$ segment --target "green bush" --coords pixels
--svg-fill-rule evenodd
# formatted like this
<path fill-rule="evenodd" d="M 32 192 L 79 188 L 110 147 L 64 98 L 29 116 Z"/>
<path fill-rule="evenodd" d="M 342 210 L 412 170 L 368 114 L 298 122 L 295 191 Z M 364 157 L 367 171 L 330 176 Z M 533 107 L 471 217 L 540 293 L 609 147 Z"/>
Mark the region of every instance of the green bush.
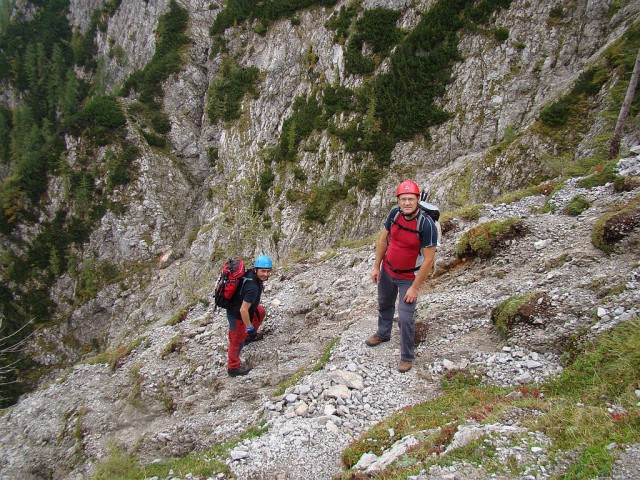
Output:
<path fill-rule="evenodd" d="M 267 192 L 272 186 L 274 182 L 275 178 L 275 174 L 271 168 L 266 168 L 260 175 L 260 188 L 263 192 Z"/>
<path fill-rule="evenodd" d="M 225 58 L 222 63 L 219 75 L 212 83 L 209 88 L 207 94 L 208 98 L 207 109 L 209 120 L 212 124 L 220 120 L 229 121 L 240 117 L 240 108 L 243 97 L 247 94 L 255 96 L 259 93 L 256 86 L 258 81 L 259 71 L 256 67 L 240 67 L 232 58 Z"/>
<path fill-rule="evenodd" d="M 326 117 L 329 118 L 338 113 L 345 112 L 349 112 L 353 110 L 355 102 L 354 99 L 354 92 L 350 89 L 341 85 L 327 85 L 323 91 L 323 96 L 322 100 L 325 111 Z"/>
<path fill-rule="evenodd" d="M 168 133 L 171 129 L 171 124 L 169 119 L 167 115 L 161 110 L 154 110 L 150 116 L 151 124 L 155 131 L 160 134 L 164 134 Z"/>
<path fill-rule="evenodd" d="M 640 188 L 640 177 L 636 176 L 618 176 L 614 180 L 614 188 L 616 192 L 620 192 L 631 191 Z"/>
<path fill-rule="evenodd" d="M 252 207 L 255 214 L 261 215 L 265 212 L 268 205 L 268 197 L 264 191 L 260 191 L 255 193 L 252 202 Z"/>
<path fill-rule="evenodd" d="M 471 257 L 490 258 L 494 253 L 495 248 L 499 246 L 509 239 L 514 238 L 520 235 L 524 232 L 524 227 L 521 220 L 517 218 L 510 218 L 503 221 L 490 221 L 476 226 L 464 233 L 458 242 L 454 250 L 455 255 L 459 258 Z"/>
<path fill-rule="evenodd" d="M 321 130 L 326 126 L 326 122 L 324 118 L 322 108 L 316 96 L 312 95 L 307 100 L 301 97 L 297 97 L 294 102 L 292 115 L 284 121 L 278 147 L 278 159 L 285 161 L 293 161 L 297 153 L 297 149 L 300 142 L 315 130 Z"/>
<path fill-rule="evenodd" d="M 303 218 L 310 222 L 324 224 L 328 217 L 333 206 L 340 201 L 345 199 L 348 192 L 338 181 L 331 181 L 323 185 L 313 187 L 311 192 L 308 198 L 308 202 L 303 212 Z"/>
<path fill-rule="evenodd" d="M 614 161 L 603 164 L 598 164 L 593 169 L 594 173 L 586 177 L 579 180 L 577 185 L 582 188 L 592 188 L 616 181 L 619 177 L 616 172 L 616 162 Z"/>
<path fill-rule="evenodd" d="M 557 101 L 542 110 L 540 116 L 540 120 L 546 125 L 552 128 L 558 128 L 566 125 L 572 115 L 579 115 L 581 111 L 579 104 L 586 98 L 597 94 L 606 80 L 607 75 L 603 67 L 592 67 L 581 74 L 569 94 L 563 96 Z"/>
<path fill-rule="evenodd" d="M 383 172 L 378 165 L 370 163 L 364 166 L 358 178 L 357 183 L 358 187 L 366 192 L 371 195 L 374 195 L 377 191 L 378 184 L 382 177 Z"/>
<path fill-rule="evenodd" d="M 363 56 L 361 52 L 354 45 L 350 45 L 345 54 L 345 69 L 348 74 L 368 75 L 374 72 L 376 65 L 375 60 Z"/>
<path fill-rule="evenodd" d="M 288 202 L 290 203 L 294 203 L 304 198 L 305 194 L 295 189 L 291 189 L 286 191 L 285 196 Z"/>
<path fill-rule="evenodd" d="M 257 33 L 265 34 L 267 29 L 272 22 L 281 18 L 291 17 L 298 11 L 315 5 L 326 6 L 332 6 L 336 4 L 338 0 L 267 0 L 260 2 L 253 0 L 227 0 L 225 8 L 218 12 L 209 32 L 211 36 L 223 34 L 226 29 L 236 24 L 238 24 L 250 19 L 257 19 L 260 25 Z"/>
<path fill-rule="evenodd" d="M 98 145 L 105 145 L 114 141 L 114 133 L 126 124 L 126 118 L 122 110 L 113 96 L 101 96 L 89 100 L 83 108 L 77 113 L 75 126 L 85 131 L 95 140 Z"/>
<path fill-rule="evenodd" d="M 491 310 L 491 319 L 497 330 L 504 339 L 510 337 L 512 328 L 515 323 L 523 319 L 522 317 L 528 317 L 530 312 L 525 311 L 537 308 L 542 299 L 547 298 L 543 292 L 537 291 L 511 297 L 503 301 Z"/>
<path fill-rule="evenodd" d="M 210 167 L 211 167 L 215 166 L 219 158 L 219 149 L 215 147 L 209 147 L 207 153 L 208 151 L 208 162 Z"/>
<path fill-rule="evenodd" d="M 167 139 L 164 137 L 155 134 L 151 132 L 144 132 L 143 130 L 142 134 L 145 139 L 149 145 L 154 147 L 163 148 L 167 145 Z"/>
<path fill-rule="evenodd" d="M 495 29 L 494 30 L 494 37 L 497 41 L 501 43 L 506 41 L 509 37 L 509 29 L 505 27 L 499 27 Z"/>
<path fill-rule="evenodd" d="M 589 208 L 591 204 L 585 197 L 581 195 L 576 195 L 578 196 L 573 197 L 567 206 L 563 210 L 564 213 L 571 216 L 579 216 L 583 212 Z"/>
<path fill-rule="evenodd" d="M 0 164 L 5 164 L 9 163 L 11 157 L 10 154 L 10 147 L 11 143 L 10 138 L 10 134 L 12 127 L 12 112 L 7 108 L 3 106 L 0 106 Z"/>
<path fill-rule="evenodd" d="M 391 48 L 401 39 L 401 33 L 396 24 L 401 15 L 401 11 L 382 8 L 372 8 L 374 9 L 365 10 L 361 18 L 356 22 L 355 31 L 352 37 L 352 41 L 357 48 L 361 48 L 364 41 L 368 44 L 374 53 L 378 53 L 386 56 Z"/>
<path fill-rule="evenodd" d="M 295 165 L 293 169 L 292 170 L 293 175 L 295 180 L 302 182 L 305 182 L 308 178 L 306 173 L 304 171 L 299 165 Z"/>
<path fill-rule="evenodd" d="M 373 72 L 377 62 L 373 59 L 362 56 L 362 49 L 365 42 L 370 47 L 373 53 L 383 56 L 388 55 L 389 51 L 400 39 L 400 30 L 395 26 L 400 15 L 399 11 L 381 8 L 374 8 L 365 11 L 363 15 L 355 24 L 355 30 L 349 41 L 345 57 L 345 68 L 348 73 L 366 75 Z"/>
<path fill-rule="evenodd" d="M 569 118 L 570 112 L 569 104 L 567 99 L 564 98 L 543 109 L 540 114 L 541 121 L 546 125 L 553 128 L 564 126 L 567 122 Z"/>
<path fill-rule="evenodd" d="M 136 146 L 125 143 L 123 146 L 122 152 L 118 155 L 112 152 L 108 153 L 106 157 L 107 177 L 107 186 L 109 190 L 114 190 L 112 189 L 119 185 L 124 185 L 130 182 L 133 176 L 133 161 L 140 156 L 140 150 Z"/>
<path fill-rule="evenodd" d="M 618 207 L 602 216 L 595 224 L 592 231 L 592 244 L 597 248 L 605 252 L 610 253 L 614 250 L 614 245 L 621 240 L 626 237 L 634 230 L 640 227 L 640 196 L 638 196 L 626 204 Z"/>
<path fill-rule="evenodd" d="M 177 4 L 175 0 L 170 0 L 169 11 L 160 17 L 156 33 L 156 50 L 152 58 L 143 70 L 132 73 L 124 83 L 122 89 L 122 95 L 127 96 L 133 88 L 140 96 L 140 100 L 144 103 L 152 103 L 158 97 L 162 97 L 164 93 L 162 89 L 162 82 L 172 74 L 180 71 L 183 64 L 181 50 L 183 46 L 188 44 L 192 41 L 184 33 L 188 25 L 188 11 Z"/>
<path fill-rule="evenodd" d="M 354 3 L 351 3 L 347 6 L 343 5 L 338 11 L 334 11 L 329 20 L 325 23 L 325 27 L 335 31 L 334 42 L 341 43 L 348 37 L 352 20 L 357 13 L 357 9 Z"/>

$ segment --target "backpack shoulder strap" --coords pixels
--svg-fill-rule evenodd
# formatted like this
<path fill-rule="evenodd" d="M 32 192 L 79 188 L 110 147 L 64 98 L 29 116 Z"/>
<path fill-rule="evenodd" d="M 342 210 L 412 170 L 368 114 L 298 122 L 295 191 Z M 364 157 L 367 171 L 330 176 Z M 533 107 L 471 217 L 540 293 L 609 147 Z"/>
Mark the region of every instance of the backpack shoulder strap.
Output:
<path fill-rule="evenodd" d="M 398 216 L 400 213 L 400 208 L 396 206 L 390 211 L 389 218 L 391 219 L 391 223 L 393 224 L 397 224 L 396 220 Z"/>
<path fill-rule="evenodd" d="M 391 223 L 396 225 L 399 228 L 403 230 L 415 233 L 421 238 L 422 229 L 424 224 L 424 215 L 421 210 L 416 218 L 417 220 L 417 229 L 408 228 L 400 224 L 397 220 L 397 218 L 400 214 L 400 210 L 397 206 L 390 212 L 391 219 Z"/>
<path fill-rule="evenodd" d="M 426 216 L 424 212 L 420 209 L 417 219 L 417 231 L 421 237 L 424 230 L 424 224 L 426 220 Z"/>
<path fill-rule="evenodd" d="M 249 281 L 253 281 L 253 278 L 247 277 L 245 273 L 240 279 L 240 281 L 239 288 L 237 288 L 236 293 L 239 297 L 241 294 L 243 289 L 246 282 Z"/>

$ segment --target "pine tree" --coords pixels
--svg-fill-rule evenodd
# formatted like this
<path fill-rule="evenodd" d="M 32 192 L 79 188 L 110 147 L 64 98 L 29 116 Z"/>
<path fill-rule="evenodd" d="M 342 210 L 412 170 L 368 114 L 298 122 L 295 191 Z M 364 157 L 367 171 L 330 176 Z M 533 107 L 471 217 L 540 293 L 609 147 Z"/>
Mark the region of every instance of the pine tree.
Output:
<path fill-rule="evenodd" d="M 53 51 L 50 65 L 48 71 L 46 87 L 47 111 L 47 118 L 56 119 L 59 114 L 59 107 L 64 89 L 65 79 L 65 59 L 62 51 L 59 45 L 55 45 Z"/>
<path fill-rule="evenodd" d="M 78 111 L 79 103 L 79 88 L 77 79 L 73 70 L 71 68 L 66 71 L 66 77 L 60 107 L 60 119 L 64 125 L 69 125 L 73 115 Z"/>

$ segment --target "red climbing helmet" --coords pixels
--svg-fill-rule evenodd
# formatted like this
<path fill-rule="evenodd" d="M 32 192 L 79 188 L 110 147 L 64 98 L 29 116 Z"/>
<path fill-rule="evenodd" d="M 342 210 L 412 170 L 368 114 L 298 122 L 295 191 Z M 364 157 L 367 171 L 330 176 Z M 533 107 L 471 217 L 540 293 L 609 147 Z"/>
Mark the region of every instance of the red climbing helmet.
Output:
<path fill-rule="evenodd" d="M 397 196 L 404 194 L 414 194 L 418 196 L 421 194 L 420 189 L 418 185 L 415 181 L 411 180 L 406 180 L 401 182 L 397 188 L 396 195 Z"/>

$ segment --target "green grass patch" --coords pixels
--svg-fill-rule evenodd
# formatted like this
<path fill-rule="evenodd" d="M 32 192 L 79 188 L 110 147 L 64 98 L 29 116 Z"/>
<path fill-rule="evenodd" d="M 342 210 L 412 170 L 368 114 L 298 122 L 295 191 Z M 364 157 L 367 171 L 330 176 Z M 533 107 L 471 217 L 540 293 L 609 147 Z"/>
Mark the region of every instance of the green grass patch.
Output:
<path fill-rule="evenodd" d="M 328 362 L 331 356 L 334 347 L 338 344 L 340 339 L 336 337 L 330 341 L 329 341 L 324 350 L 321 356 L 316 363 L 312 368 L 312 373 L 321 370 Z"/>
<path fill-rule="evenodd" d="M 592 174 L 582 179 L 578 182 L 578 186 L 582 188 L 592 188 L 614 182 L 619 176 L 615 173 L 616 161 L 612 161 L 604 164 L 600 163 L 595 165 L 592 169 Z"/>
<path fill-rule="evenodd" d="M 505 300 L 492 309 L 491 316 L 492 322 L 502 337 L 507 339 L 511 334 L 511 327 L 515 324 L 519 317 L 523 315 L 522 308 L 527 305 L 534 304 L 545 294 L 537 291 L 511 297 Z"/>
<path fill-rule="evenodd" d="M 443 234 L 444 234 L 455 229 L 456 225 L 456 217 L 466 221 L 471 221 L 478 220 L 480 216 L 481 205 L 473 204 L 475 205 L 468 205 L 452 210 L 447 211 L 442 213 L 439 219 Z"/>
<path fill-rule="evenodd" d="M 365 452 L 380 455 L 391 448 L 394 442 L 409 435 L 416 437 L 420 443 L 398 461 L 375 475 L 381 479 L 402 479 L 428 469 L 433 465 L 449 466 L 462 462 L 482 466 L 488 473 L 513 478 L 532 466 L 520 463 L 517 458 L 496 461 L 495 448 L 487 435 L 447 454 L 441 454 L 450 444 L 458 425 L 469 424 L 481 425 L 499 423 L 505 414 L 515 410 L 521 413 L 520 423 L 531 430 L 543 432 L 553 442 L 548 451 L 552 469 L 558 461 L 563 469 L 557 478 L 583 480 L 610 475 L 616 451 L 606 448 L 612 444 L 625 445 L 640 442 L 640 414 L 635 393 L 640 381 L 640 320 L 636 320 L 620 325 L 592 342 L 581 346 L 575 360 L 559 375 L 548 380 L 539 386 L 501 387 L 477 384 L 471 372 L 452 372 L 442 379 L 443 393 L 436 399 L 408 407 L 394 413 L 364 433 L 342 452 L 342 462 L 349 469 L 354 466 Z M 500 439 L 513 447 L 522 448 L 523 436 L 516 435 Z M 357 478 L 354 470 L 346 470 L 340 478 Z"/>
<path fill-rule="evenodd" d="M 631 201 L 626 204 L 614 207 L 614 209 L 600 217 L 593 227 L 592 234 L 592 244 L 597 248 L 608 253 L 613 253 L 616 244 L 640 226 L 640 194 Z"/>
<path fill-rule="evenodd" d="M 454 253 L 458 258 L 471 257 L 488 258 L 492 256 L 495 250 L 507 240 L 521 235 L 524 231 L 524 227 L 521 220 L 516 218 L 510 218 L 503 221 L 491 221 L 475 226 L 463 234 L 454 249 Z"/>
<path fill-rule="evenodd" d="M 571 200 L 563 209 L 563 213 L 572 216 L 578 216 L 586 210 L 591 206 L 590 202 L 582 195 L 575 195 Z"/>
<path fill-rule="evenodd" d="M 166 323 L 166 325 L 171 326 L 177 325 L 186 319 L 190 310 L 193 306 L 197 304 L 197 301 L 193 301 L 176 312 L 174 313 Z"/>
<path fill-rule="evenodd" d="M 203 478 L 214 477 L 219 473 L 224 474 L 225 478 L 230 478 L 231 472 L 225 462 L 227 455 L 227 451 L 244 440 L 260 436 L 268 429 L 262 425 L 256 425 L 249 428 L 236 438 L 227 442 L 221 442 L 202 452 L 193 453 L 181 458 L 172 458 L 146 465 L 141 464 L 135 455 L 125 452 L 120 446 L 113 444 L 110 448 L 108 458 L 97 465 L 95 472 L 90 480 L 142 480 L 153 477 L 162 478 L 171 478 L 175 477 L 184 478 L 189 474 L 196 478 Z"/>
<path fill-rule="evenodd" d="M 562 185 L 562 182 L 556 180 L 545 182 L 512 192 L 510 192 L 500 197 L 493 201 L 494 206 L 502 203 L 507 204 L 514 203 L 524 198 L 532 196 L 543 195 L 548 197 Z"/>
<path fill-rule="evenodd" d="M 135 340 L 125 345 L 120 346 L 116 349 L 106 351 L 86 361 L 86 363 L 91 365 L 99 363 L 103 363 L 108 364 L 112 371 L 115 371 L 126 357 L 135 349 L 142 344 L 145 339 L 144 337 L 140 337 Z"/>

